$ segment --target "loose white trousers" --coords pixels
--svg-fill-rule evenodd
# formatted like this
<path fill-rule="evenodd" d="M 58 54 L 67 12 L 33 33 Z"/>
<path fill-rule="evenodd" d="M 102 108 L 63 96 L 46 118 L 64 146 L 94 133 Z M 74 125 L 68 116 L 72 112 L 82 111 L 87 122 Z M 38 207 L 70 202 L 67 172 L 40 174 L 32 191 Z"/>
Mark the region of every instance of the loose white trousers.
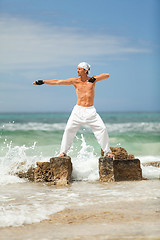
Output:
<path fill-rule="evenodd" d="M 94 106 L 88 107 L 84 107 L 77 105 L 73 108 L 73 110 L 68 120 L 63 136 L 62 140 L 60 153 L 67 153 L 67 152 L 70 148 L 73 142 L 73 140 L 77 132 L 81 125 L 86 125 L 90 126 L 99 144 L 104 152 L 104 156 L 105 155 L 109 152 L 111 152 L 109 144 L 109 139 L 107 130 L 101 118 L 97 113 L 95 108 Z"/>

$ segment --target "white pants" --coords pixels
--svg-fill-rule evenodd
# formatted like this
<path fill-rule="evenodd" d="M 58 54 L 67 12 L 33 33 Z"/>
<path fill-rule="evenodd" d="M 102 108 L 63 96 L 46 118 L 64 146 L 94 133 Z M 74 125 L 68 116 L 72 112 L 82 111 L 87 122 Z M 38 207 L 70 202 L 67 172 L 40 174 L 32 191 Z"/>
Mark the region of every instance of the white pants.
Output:
<path fill-rule="evenodd" d="M 71 146 L 74 138 L 77 132 L 81 125 L 86 125 L 90 126 L 93 132 L 105 155 L 109 152 L 111 152 L 109 145 L 109 139 L 108 135 L 107 130 L 101 118 L 97 113 L 95 108 L 94 106 L 88 107 L 84 107 L 77 105 L 73 108 L 73 110 L 68 120 L 63 136 L 60 153 L 67 153 Z"/>

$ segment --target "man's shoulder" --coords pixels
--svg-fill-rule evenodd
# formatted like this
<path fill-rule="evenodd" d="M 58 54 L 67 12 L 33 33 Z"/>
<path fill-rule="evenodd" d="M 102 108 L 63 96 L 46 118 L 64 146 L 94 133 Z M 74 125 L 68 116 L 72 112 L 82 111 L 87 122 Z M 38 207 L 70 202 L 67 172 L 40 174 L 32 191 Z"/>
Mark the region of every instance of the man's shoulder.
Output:
<path fill-rule="evenodd" d="M 77 81 L 79 78 L 77 77 L 78 78 L 74 77 L 72 77 L 65 80 Z"/>
<path fill-rule="evenodd" d="M 76 81 L 80 80 L 80 77 L 74 77 L 76 78 L 71 78 L 74 79 Z"/>
<path fill-rule="evenodd" d="M 73 83 L 75 83 L 75 84 L 79 82 L 80 80 L 80 78 L 78 77 L 74 77 L 76 78 L 71 78 Z"/>

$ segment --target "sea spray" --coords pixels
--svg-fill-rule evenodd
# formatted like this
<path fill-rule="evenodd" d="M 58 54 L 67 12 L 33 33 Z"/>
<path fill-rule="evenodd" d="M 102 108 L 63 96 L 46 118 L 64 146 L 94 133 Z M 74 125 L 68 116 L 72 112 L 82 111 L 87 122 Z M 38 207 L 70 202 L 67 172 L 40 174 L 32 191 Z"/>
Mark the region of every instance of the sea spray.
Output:
<path fill-rule="evenodd" d="M 141 163 L 142 173 L 143 177 L 151 180 L 154 179 L 160 179 L 160 169 L 159 167 L 149 166 L 143 166 L 143 163 L 155 162 L 159 162 L 160 160 L 160 156 L 139 156 L 138 158 L 140 159 Z"/>
<path fill-rule="evenodd" d="M 98 171 L 98 159 L 100 155 L 100 147 L 90 129 L 86 127 L 84 137 L 79 134 L 84 133 L 82 128 L 77 132 L 78 139 L 75 138 L 73 146 L 68 154 L 71 156 L 73 164 L 73 177 L 75 181 L 70 186 L 64 187 L 50 186 L 45 183 L 31 183 L 14 175 L 16 168 L 12 164 L 17 163 L 26 162 L 26 168 L 39 161 L 48 161 L 51 157 L 56 156 L 59 150 L 63 133 L 69 114 L 70 113 L 29 113 L 27 114 L 0 114 L 0 210 L 0 227 L 11 226 L 19 226 L 35 222 L 39 222 L 50 215 L 66 208 L 73 208 L 79 206 L 95 204 L 100 205 L 104 205 L 102 203 L 128 201 L 135 201 L 134 207 L 137 203 L 143 200 L 148 212 L 148 200 L 158 201 L 160 195 L 159 182 L 159 168 L 151 167 L 142 165 L 143 176 L 153 180 L 148 181 L 108 183 L 102 184 L 95 180 L 99 180 Z M 141 160 L 141 163 L 160 160 L 160 140 L 159 136 L 160 122 L 160 113 L 107 113 L 101 114 L 109 134 L 111 146 L 118 146 L 119 142 L 129 153 L 132 153 Z"/>
<path fill-rule="evenodd" d="M 23 179 L 21 179 L 15 174 L 19 171 L 25 172 L 32 166 L 36 166 L 36 162 L 39 161 L 45 162 L 49 161 L 50 157 L 43 156 L 43 153 L 37 154 L 36 147 L 36 142 L 32 143 L 34 144 L 30 146 L 21 145 L 23 146 L 13 146 L 12 141 L 8 143 L 6 138 L 0 151 L 6 153 L 0 157 L 0 185 L 17 183 L 26 181 Z M 81 134 L 80 137 L 75 137 L 78 139 L 76 144 L 80 145 L 77 150 L 76 146 L 72 147 L 68 154 L 72 157 L 73 170 L 72 174 L 73 180 L 80 181 L 96 181 L 99 179 L 98 164 L 99 155 L 95 153 L 94 147 L 89 144 L 87 144 L 83 134 Z M 150 179 L 160 179 L 160 168 L 145 166 L 141 165 L 143 177 Z M 149 162 L 154 161 L 160 161 L 160 156 L 139 156 L 141 163 Z M 53 155 L 57 157 L 57 154 Z M 28 151 L 30 153 L 28 156 Z M 77 152 L 77 155 L 74 154 Z"/>
<path fill-rule="evenodd" d="M 82 133 L 81 135 L 81 148 L 77 156 L 72 158 L 73 170 L 73 171 L 72 175 L 74 180 L 93 181 L 95 181 L 99 179 L 98 164 L 98 158 L 95 154 L 94 156 L 94 150 L 93 146 L 87 145 L 84 137 Z"/>
<path fill-rule="evenodd" d="M 11 184 L 19 182 L 24 182 L 24 179 L 21 179 L 15 175 L 19 171 L 26 172 L 31 166 L 35 166 L 37 156 L 27 156 L 27 151 L 31 151 L 30 150 L 34 151 L 36 145 L 36 141 L 32 146 L 28 147 L 24 146 L 26 145 L 20 146 L 12 146 L 12 141 L 9 143 L 7 143 L 7 139 L 4 143 L 5 147 L 4 145 L 1 149 L 1 151 L 5 152 L 5 155 L 0 157 L 0 184 Z"/>

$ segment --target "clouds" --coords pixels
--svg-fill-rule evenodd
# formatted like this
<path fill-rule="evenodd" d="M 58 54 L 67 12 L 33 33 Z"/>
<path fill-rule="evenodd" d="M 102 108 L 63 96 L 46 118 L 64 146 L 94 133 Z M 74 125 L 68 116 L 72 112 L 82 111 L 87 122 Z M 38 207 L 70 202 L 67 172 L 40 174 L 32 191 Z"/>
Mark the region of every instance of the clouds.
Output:
<path fill-rule="evenodd" d="M 55 78 L 62 79 L 77 76 L 76 69 L 77 64 L 82 61 L 88 61 L 91 65 L 91 75 L 109 72 L 111 77 L 107 81 L 99 82 L 96 87 L 96 96 L 95 103 L 98 108 L 105 111 L 110 110 L 114 111 L 125 110 L 147 110 L 159 109 L 158 80 L 158 64 L 159 54 L 157 50 L 159 46 L 159 40 L 154 36 L 155 22 L 155 13 L 153 9 L 155 5 L 153 2 L 149 4 L 144 1 L 140 2 L 136 1 L 120 3 L 120 1 L 113 2 L 106 0 L 100 4 L 96 1 L 87 1 L 83 4 L 77 5 L 76 1 L 24 1 L 16 0 L 18 1 L 2 0 L 0 13 L 0 112 L 19 111 L 55 111 L 70 110 L 74 102 L 76 102 L 76 95 L 72 86 L 48 86 L 36 87 L 32 85 L 32 82 L 38 79 L 51 79 Z"/>
<path fill-rule="evenodd" d="M 98 34 L 89 32 L 83 29 L 79 28 L 49 25 L 39 22 L 8 16 L 0 17 L 0 22 L 1 38 L 0 43 L 1 47 L 0 54 L 1 55 L 0 62 L 0 66 L 1 70 L 10 69 L 19 69 L 46 68 L 53 66 L 74 65 L 79 58 L 86 58 L 106 56 L 110 57 L 117 56 L 117 57 L 128 54 L 139 53 L 149 53 L 151 50 L 147 48 L 143 48 L 139 43 L 135 44 L 124 37 L 116 36 L 103 33 Z"/>

